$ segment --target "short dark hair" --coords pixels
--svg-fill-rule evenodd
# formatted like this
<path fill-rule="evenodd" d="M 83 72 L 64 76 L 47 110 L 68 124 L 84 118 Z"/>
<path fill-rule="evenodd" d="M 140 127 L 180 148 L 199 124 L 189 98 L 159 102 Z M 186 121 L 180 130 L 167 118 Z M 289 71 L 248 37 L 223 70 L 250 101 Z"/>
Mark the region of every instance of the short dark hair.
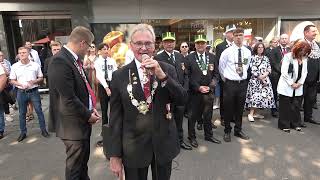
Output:
<path fill-rule="evenodd" d="M 311 27 L 317 27 L 314 25 L 308 25 L 304 28 L 304 32 L 305 32 L 309 31 Z"/>
<path fill-rule="evenodd" d="M 109 48 L 108 44 L 104 43 L 100 43 L 97 47 L 98 50 L 100 50 L 104 48 L 105 47 L 107 47 L 109 50 Z"/>
<path fill-rule="evenodd" d="M 303 51 L 304 51 L 304 55 L 303 53 L 302 56 L 308 56 L 311 52 L 311 47 L 308 42 L 305 41 L 301 39 L 299 39 L 295 41 L 292 49 L 292 54 L 293 58 L 300 58 L 302 57 L 298 57 L 300 52 Z"/>
<path fill-rule="evenodd" d="M 264 43 L 260 42 L 257 42 L 253 48 L 252 53 L 253 51 L 253 55 L 257 55 L 258 53 L 258 47 L 259 45 L 263 45 L 263 48 L 264 50 L 262 54 L 263 56 L 265 53 L 265 47 Z"/>
<path fill-rule="evenodd" d="M 233 31 L 233 34 L 244 33 L 244 29 L 239 27 L 237 28 Z"/>

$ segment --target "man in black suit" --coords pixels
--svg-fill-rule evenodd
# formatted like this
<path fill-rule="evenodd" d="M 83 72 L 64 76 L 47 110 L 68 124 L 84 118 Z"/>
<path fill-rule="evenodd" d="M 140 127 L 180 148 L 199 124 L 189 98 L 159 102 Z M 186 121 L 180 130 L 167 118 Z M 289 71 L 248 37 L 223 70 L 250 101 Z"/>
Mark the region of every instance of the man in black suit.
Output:
<path fill-rule="evenodd" d="M 185 67 L 185 59 L 182 54 L 179 53 L 174 51 L 174 50 L 176 43 L 175 38 L 175 34 L 172 32 L 167 32 L 162 34 L 162 43 L 164 50 L 164 51 L 156 56 L 155 57 L 156 60 L 160 61 L 165 62 L 175 67 L 176 73 L 177 73 L 178 81 L 184 88 L 187 92 L 189 88 L 189 80 L 186 68 Z M 183 120 L 184 110 L 185 106 L 177 106 L 173 104 L 171 108 L 172 108 L 173 113 L 173 117 L 176 123 L 181 148 L 187 150 L 192 150 L 192 147 L 185 143 L 183 139 Z"/>
<path fill-rule="evenodd" d="M 78 26 L 71 33 L 67 45 L 62 48 L 60 52 L 55 55 L 52 60 L 48 69 L 49 85 L 50 90 L 49 123 L 49 130 L 56 133 L 57 137 L 61 139 L 65 145 L 67 154 L 66 163 L 65 176 L 66 180 L 76 179 L 89 180 L 87 163 L 90 155 L 90 140 L 92 125 L 98 121 L 100 117 L 95 108 L 95 97 L 84 73 L 80 59 L 82 59 L 86 53 L 94 37 L 90 30 L 84 27 Z"/>
<path fill-rule="evenodd" d="M 312 48 L 311 52 L 308 57 L 308 72 L 304 85 L 304 122 L 307 122 L 320 125 L 319 121 L 314 119 L 313 116 L 313 107 L 316 102 L 317 94 L 317 82 L 319 81 L 320 71 L 319 62 L 320 64 L 320 44 L 315 41 L 316 36 L 318 32 L 317 28 L 313 25 L 307 25 L 304 29 L 304 36 L 305 40 L 309 43 Z"/>
<path fill-rule="evenodd" d="M 221 43 L 216 46 L 216 57 L 218 61 L 218 63 L 217 68 L 219 65 L 219 60 L 222 52 L 229 47 L 232 46 L 233 42 L 233 32 L 236 28 L 234 24 L 226 26 L 226 30 L 224 34 L 225 36 L 225 40 Z M 220 79 L 219 83 L 220 87 L 220 117 L 221 125 L 225 126 L 224 125 L 224 115 L 223 98 L 223 81 Z"/>
<path fill-rule="evenodd" d="M 288 46 L 289 40 L 289 36 L 286 34 L 282 34 L 280 37 L 279 44 L 280 45 L 275 48 L 274 48 L 271 50 L 269 58 L 270 58 L 270 62 L 272 71 L 270 77 L 271 77 L 271 81 L 274 97 L 275 101 L 277 101 L 278 97 L 277 92 L 277 87 L 278 83 L 281 73 L 281 62 L 283 57 L 286 53 L 290 52 L 290 48 Z M 277 108 L 272 108 L 271 110 L 271 114 L 273 117 L 277 117 L 278 115 L 277 111 L 278 112 Z"/>
<path fill-rule="evenodd" d="M 214 55 L 210 53 L 205 53 L 207 43 L 205 35 L 195 35 L 195 42 L 196 52 L 189 54 L 186 58 L 187 65 L 188 69 L 191 93 L 192 109 L 191 117 L 188 122 L 188 138 L 191 144 L 194 148 L 198 147 L 198 143 L 196 139 L 195 128 L 195 122 L 203 117 L 205 140 L 207 141 L 220 144 L 221 141 L 213 137 L 212 126 L 211 122 L 213 110 L 213 92 L 215 87 L 219 80 L 218 63 Z"/>
<path fill-rule="evenodd" d="M 132 29 L 130 45 L 134 54 L 135 58 L 131 63 L 114 72 L 111 84 L 111 89 L 112 93 L 110 101 L 111 108 L 110 112 L 109 135 L 104 134 L 104 151 L 110 160 L 110 169 L 117 177 L 122 177 L 124 168 L 125 176 L 126 180 L 147 180 L 148 172 L 148 168 L 151 164 L 153 180 L 169 180 L 171 175 L 172 161 L 178 154 L 180 149 L 180 145 L 178 139 L 176 124 L 172 118 L 171 104 L 180 105 L 184 105 L 187 96 L 187 92 L 181 85 L 178 80 L 175 68 L 167 63 L 159 62 L 151 58 L 155 50 L 155 36 L 153 28 L 149 25 L 145 24 L 139 24 Z"/>
<path fill-rule="evenodd" d="M 43 73 L 46 80 L 46 87 L 49 87 L 48 76 L 48 67 L 52 60 L 52 57 L 54 55 L 58 53 L 61 49 L 61 44 L 60 42 L 56 42 L 54 41 L 50 43 L 51 50 L 52 56 L 49 56 L 51 57 L 46 58 L 44 64 L 44 73 Z"/>
<path fill-rule="evenodd" d="M 272 38 L 272 39 L 269 43 L 269 48 L 268 46 L 265 50 L 265 54 L 269 59 L 270 61 L 270 56 L 272 49 L 276 48 L 277 46 L 278 48 L 278 41 L 279 41 L 277 37 L 276 37 Z"/>

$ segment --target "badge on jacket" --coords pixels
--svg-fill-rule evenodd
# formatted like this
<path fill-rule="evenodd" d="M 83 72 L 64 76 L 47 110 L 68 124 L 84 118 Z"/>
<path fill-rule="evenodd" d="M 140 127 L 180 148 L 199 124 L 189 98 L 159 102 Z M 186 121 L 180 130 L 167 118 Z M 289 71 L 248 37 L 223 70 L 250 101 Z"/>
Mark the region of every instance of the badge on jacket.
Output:
<path fill-rule="evenodd" d="M 208 64 L 209 68 L 209 71 L 213 71 L 214 69 L 214 64 Z"/>
<path fill-rule="evenodd" d="M 184 63 L 181 63 L 181 67 L 183 71 L 185 70 L 185 66 Z"/>

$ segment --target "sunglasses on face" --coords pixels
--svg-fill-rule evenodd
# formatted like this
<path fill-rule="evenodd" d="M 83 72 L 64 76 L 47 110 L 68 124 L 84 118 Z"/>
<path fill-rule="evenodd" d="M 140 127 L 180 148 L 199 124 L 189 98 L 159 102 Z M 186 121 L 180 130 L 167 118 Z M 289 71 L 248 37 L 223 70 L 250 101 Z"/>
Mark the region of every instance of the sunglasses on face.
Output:
<path fill-rule="evenodd" d="M 181 46 L 181 48 L 188 48 L 188 46 Z"/>

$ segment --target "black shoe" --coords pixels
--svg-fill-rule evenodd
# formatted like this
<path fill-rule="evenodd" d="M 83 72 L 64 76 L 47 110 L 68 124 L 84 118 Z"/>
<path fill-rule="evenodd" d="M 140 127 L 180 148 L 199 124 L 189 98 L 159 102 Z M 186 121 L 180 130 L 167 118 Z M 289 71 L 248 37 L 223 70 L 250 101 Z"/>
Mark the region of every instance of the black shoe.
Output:
<path fill-rule="evenodd" d="M 184 142 L 185 141 L 181 141 L 180 144 L 181 149 L 188 150 L 192 150 L 192 147 Z"/>
<path fill-rule="evenodd" d="M 317 103 L 315 103 L 313 107 L 313 109 L 318 109 Z"/>
<path fill-rule="evenodd" d="M 101 141 L 97 141 L 96 146 L 99 147 L 103 147 L 103 140 L 99 140 Z"/>
<path fill-rule="evenodd" d="M 0 132 L 0 139 L 2 139 L 4 137 L 3 132 Z"/>
<path fill-rule="evenodd" d="M 213 137 L 208 137 L 204 139 L 206 140 L 204 141 L 207 141 L 218 144 L 221 144 L 221 141 Z"/>
<path fill-rule="evenodd" d="M 225 133 L 223 138 L 225 142 L 231 142 L 231 137 L 230 133 Z"/>
<path fill-rule="evenodd" d="M 278 117 L 278 113 L 275 111 L 271 113 L 272 117 L 277 118 Z"/>
<path fill-rule="evenodd" d="M 196 139 L 193 139 L 189 138 L 189 142 L 192 147 L 197 148 L 198 147 L 198 143 Z"/>
<path fill-rule="evenodd" d="M 50 136 L 48 132 L 46 131 L 48 130 L 42 130 L 41 133 L 42 136 L 46 138 L 48 138 Z"/>
<path fill-rule="evenodd" d="M 290 129 L 285 129 L 287 128 L 281 130 L 285 131 L 283 132 L 290 133 Z"/>
<path fill-rule="evenodd" d="M 239 132 L 235 132 L 234 135 L 235 136 L 245 140 L 249 140 L 250 139 L 246 134 L 241 131 Z"/>
<path fill-rule="evenodd" d="M 19 142 L 23 141 L 26 137 L 27 137 L 25 133 L 21 133 L 17 140 Z"/>
<path fill-rule="evenodd" d="M 202 129 L 203 131 L 203 127 L 202 124 L 197 124 L 197 130 L 201 131 Z"/>
<path fill-rule="evenodd" d="M 315 119 L 308 119 L 310 120 L 305 120 L 305 122 L 308 122 L 314 124 L 320 125 L 320 122 L 318 121 L 313 120 Z"/>
<path fill-rule="evenodd" d="M 305 128 L 308 126 L 304 123 L 301 123 L 300 127 Z"/>
<path fill-rule="evenodd" d="M 225 126 L 224 120 L 222 119 L 220 119 L 221 126 Z"/>
<path fill-rule="evenodd" d="M 212 124 L 212 128 L 215 129 L 217 129 L 217 127 L 214 123 L 210 123 Z"/>

